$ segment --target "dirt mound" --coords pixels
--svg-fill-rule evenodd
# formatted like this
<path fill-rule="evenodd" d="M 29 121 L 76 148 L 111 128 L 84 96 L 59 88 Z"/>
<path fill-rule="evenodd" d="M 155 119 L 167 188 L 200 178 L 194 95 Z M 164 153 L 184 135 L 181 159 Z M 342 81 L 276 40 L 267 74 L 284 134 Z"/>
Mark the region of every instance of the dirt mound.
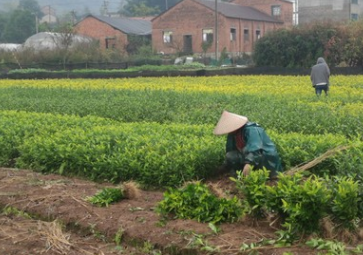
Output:
<path fill-rule="evenodd" d="M 140 190 L 138 196 L 104 207 L 97 207 L 85 201 L 86 196 L 92 196 L 98 191 L 109 184 L 99 184 L 84 180 L 56 175 L 44 175 L 30 171 L 1 168 L 0 173 L 0 204 L 2 209 L 6 208 L 13 213 L 7 215 L 3 213 L 0 219 L 1 228 L 0 233 L 0 254 L 96 254 L 203 254 L 200 248 L 196 248 L 197 243 L 202 243 L 203 247 L 218 247 L 219 254 L 239 254 L 240 246 L 244 243 L 258 242 L 262 239 L 276 239 L 275 229 L 267 222 L 254 222 L 247 219 L 237 223 L 219 225 L 221 230 L 217 235 L 205 224 L 190 220 L 174 220 L 164 221 L 155 213 L 154 209 L 158 202 L 163 199 L 163 191 L 148 191 Z M 259 249 L 260 254 L 282 254 L 288 251 L 298 254 L 316 254 L 311 250 L 305 247 L 275 248 Z M 233 193 L 233 185 L 225 175 L 212 181 L 214 185 L 218 185 L 218 189 Z"/>

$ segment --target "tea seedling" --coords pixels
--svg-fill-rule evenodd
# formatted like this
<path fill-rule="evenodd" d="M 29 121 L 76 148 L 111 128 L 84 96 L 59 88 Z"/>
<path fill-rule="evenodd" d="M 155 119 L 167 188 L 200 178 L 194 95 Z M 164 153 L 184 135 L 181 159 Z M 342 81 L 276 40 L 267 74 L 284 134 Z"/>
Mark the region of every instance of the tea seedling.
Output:
<path fill-rule="evenodd" d="M 102 190 L 97 193 L 93 196 L 89 197 L 86 198 L 87 201 L 93 204 L 95 204 L 102 207 L 107 207 L 112 203 L 117 202 L 123 199 L 124 197 L 123 191 L 119 188 L 103 188 Z"/>

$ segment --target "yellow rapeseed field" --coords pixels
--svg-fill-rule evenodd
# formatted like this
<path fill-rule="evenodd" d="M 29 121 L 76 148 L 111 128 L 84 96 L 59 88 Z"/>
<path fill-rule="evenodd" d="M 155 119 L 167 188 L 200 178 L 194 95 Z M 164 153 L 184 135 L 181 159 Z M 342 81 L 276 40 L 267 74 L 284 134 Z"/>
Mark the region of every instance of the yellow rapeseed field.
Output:
<path fill-rule="evenodd" d="M 22 87 L 51 88 L 58 87 L 72 89 L 88 89 L 145 90 L 163 90 L 209 92 L 219 92 L 236 94 L 237 93 L 266 93 L 274 95 L 290 95 L 297 94 L 301 96 L 310 95 L 314 92 L 311 85 L 309 76 L 289 76 L 255 75 L 248 75 L 244 76 L 225 76 L 203 77 L 169 77 L 147 78 L 147 77 L 119 79 L 64 79 L 58 80 L 54 79 L 46 80 L 0 80 L 0 88 L 15 86 Z M 347 76 L 338 75 L 331 77 L 331 86 L 332 94 L 338 96 L 355 96 L 360 93 L 363 86 L 363 75 Z"/>
<path fill-rule="evenodd" d="M 149 77 L 110 79 L 58 79 L 36 80 L 0 80 L 0 89 L 9 87 L 49 89 L 58 88 L 70 90 L 126 90 L 149 91 L 153 90 L 166 91 L 174 91 L 184 93 L 219 93 L 235 95 L 242 94 L 246 94 L 264 97 L 276 97 L 288 103 L 301 104 L 318 109 L 322 106 L 327 107 L 335 111 L 346 112 L 353 115 L 358 115 L 363 113 L 363 75 L 353 75 L 349 76 L 337 75 L 332 75 L 330 80 L 331 82 L 329 100 L 316 100 L 309 76 L 250 75 L 244 76 L 224 76 L 202 77 Z"/>

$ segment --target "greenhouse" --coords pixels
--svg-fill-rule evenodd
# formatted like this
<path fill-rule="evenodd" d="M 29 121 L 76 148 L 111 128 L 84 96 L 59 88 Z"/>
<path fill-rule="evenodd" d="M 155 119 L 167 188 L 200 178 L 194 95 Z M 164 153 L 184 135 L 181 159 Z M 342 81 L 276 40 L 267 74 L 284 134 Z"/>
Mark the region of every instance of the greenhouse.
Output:
<path fill-rule="evenodd" d="M 23 45 L 24 48 L 32 48 L 35 50 L 42 50 L 46 49 L 51 50 L 59 48 L 69 47 L 73 47 L 78 44 L 85 43 L 90 43 L 93 39 L 83 36 L 67 33 L 58 33 L 44 32 L 40 32 L 28 38 Z"/>
<path fill-rule="evenodd" d="M 3 51 L 15 51 L 19 49 L 19 47 L 20 49 L 22 45 L 21 44 L 7 43 L 0 43 L 0 50 Z"/>

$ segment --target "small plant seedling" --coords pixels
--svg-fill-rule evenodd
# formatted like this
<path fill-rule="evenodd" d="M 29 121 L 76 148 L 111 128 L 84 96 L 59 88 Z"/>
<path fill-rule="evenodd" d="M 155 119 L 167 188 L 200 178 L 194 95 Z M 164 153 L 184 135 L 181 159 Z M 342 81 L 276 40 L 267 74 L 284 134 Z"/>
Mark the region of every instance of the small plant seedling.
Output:
<path fill-rule="evenodd" d="M 120 245 L 122 241 L 123 236 L 125 231 L 123 228 L 120 228 L 115 235 L 114 240 L 117 246 L 121 246 Z"/>
<path fill-rule="evenodd" d="M 87 201 L 93 204 L 95 204 L 102 207 L 107 207 L 112 203 L 117 202 L 123 199 L 124 197 L 123 191 L 119 188 L 103 188 L 102 190 L 97 193 L 93 196 L 89 197 L 86 198 Z"/>

